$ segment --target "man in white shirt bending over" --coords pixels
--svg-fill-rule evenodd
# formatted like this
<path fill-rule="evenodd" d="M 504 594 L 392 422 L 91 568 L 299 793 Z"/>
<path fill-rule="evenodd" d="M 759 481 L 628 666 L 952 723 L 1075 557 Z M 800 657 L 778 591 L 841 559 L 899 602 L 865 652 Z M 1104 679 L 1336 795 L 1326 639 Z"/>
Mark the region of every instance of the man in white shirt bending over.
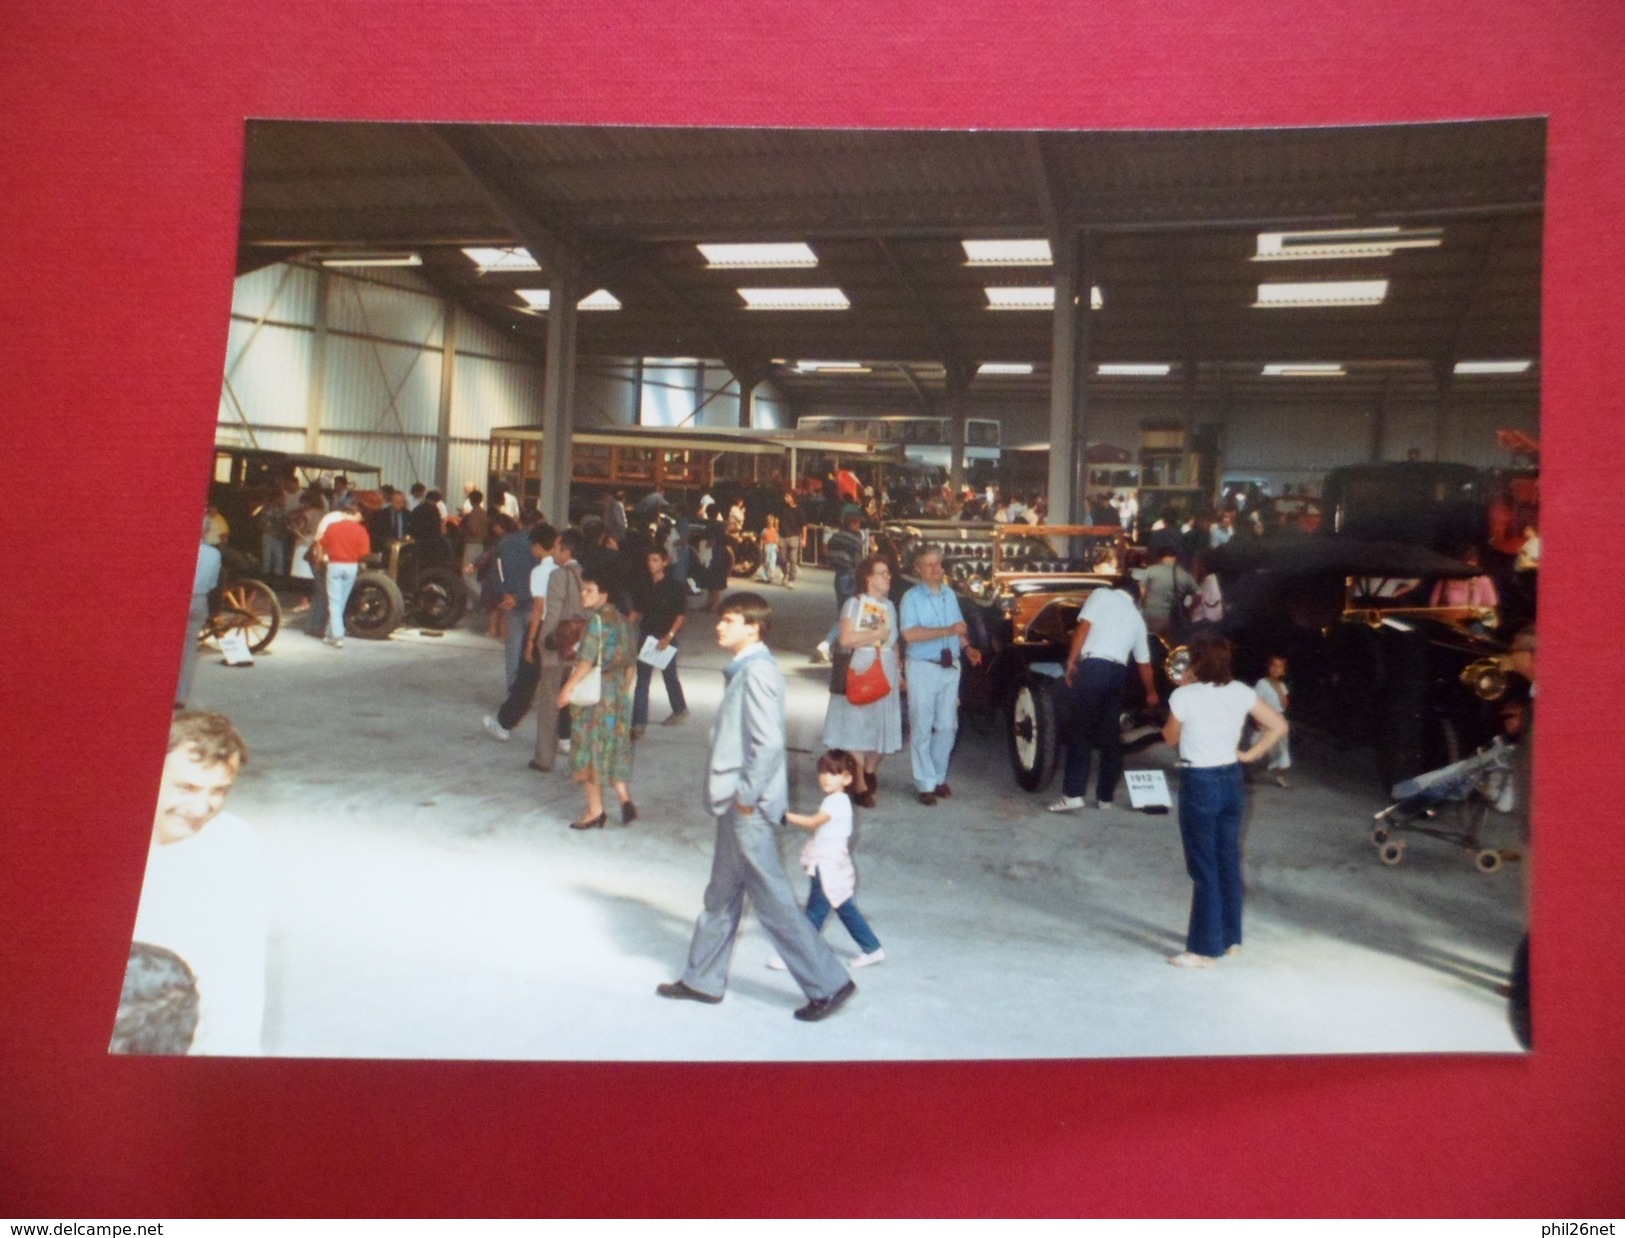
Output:
<path fill-rule="evenodd" d="M 267 913 L 258 840 L 249 824 L 221 808 L 247 758 L 246 744 L 230 722 L 219 713 L 183 712 L 173 718 L 155 815 L 152 841 L 132 940 L 168 949 L 186 963 L 195 977 L 199 1003 L 197 1028 L 190 1051 L 194 1054 L 245 1056 L 261 1054 L 267 955 Z"/>
<path fill-rule="evenodd" d="M 1067 660 L 1065 678 L 1070 703 L 1062 798 L 1050 806 L 1052 812 L 1070 812 L 1084 807 L 1092 749 L 1100 751 L 1095 800 L 1089 802 L 1091 807 L 1110 808 L 1122 771 L 1120 717 L 1130 658 L 1136 661 L 1148 708 L 1157 703 L 1146 625 L 1138 607 L 1138 585 L 1126 576 L 1116 588 L 1097 587 L 1089 596 L 1080 613 Z"/>

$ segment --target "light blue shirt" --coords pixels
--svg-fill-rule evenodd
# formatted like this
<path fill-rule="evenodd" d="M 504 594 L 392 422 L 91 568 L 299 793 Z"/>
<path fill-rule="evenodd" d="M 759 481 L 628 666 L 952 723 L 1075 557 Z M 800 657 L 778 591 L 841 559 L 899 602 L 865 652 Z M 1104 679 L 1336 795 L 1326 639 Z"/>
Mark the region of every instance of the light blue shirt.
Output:
<path fill-rule="evenodd" d="M 958 596 L 945 585 L 934 591 L 922 582 L 913 587 L 903 597 L 899 622 L 903 632 L 915 627 L 941 628 L 951 627 L 962 619 Z M 960 642 L 957 634 L 908 643 L 907 652 L 908 659 L 939 662 L 942 650 L 949 650 L 956 660 L 960 657 Z"/>

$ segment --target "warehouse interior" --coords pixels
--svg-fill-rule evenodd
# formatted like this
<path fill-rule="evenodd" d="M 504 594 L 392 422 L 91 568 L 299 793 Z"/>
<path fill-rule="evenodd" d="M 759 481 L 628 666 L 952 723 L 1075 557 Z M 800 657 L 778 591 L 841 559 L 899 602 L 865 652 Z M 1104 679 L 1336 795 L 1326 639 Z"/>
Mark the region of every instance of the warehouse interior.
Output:
<path fill-rule="evenodd" d="M 1147 421 L 1216 431 L 1226 472 L 1309 486 L 1335 466 L 1408 457 L 1504 466 L 1498 429 L 1538 436 L 1544 122 L 1506 120 L 1343 129 L 1125 133 L 649 129 L 251 121 L 247 133 L 239 258 L 218 420 L 218 442 L 368 460 L 395 486 L 484 484 L 491 431 L 645 425 L 785 429 L 807 416 L 914 414 L 1000 422 L 1005 448 L 1041 450 L 1054 511 L 1075 503 L 1084 444 L 1134 449 Z M 654 1001 L 653 984 L 675 976 L 705 881 L 712 830 L 697 793 L 723 661 L 698 610 L 683 656 L 695 719 L 640 741 L 633 784 L 644 814 L 636 828 L 583 836 L 565 829 L 579 803 L 566 774 L 527 771 L 524 742 L 493 744 L 479 726 L 502 692 L 502 649 L 470 624 L 442 636 L 407 630 L 336 653 L 291 631 L 244 673 L 207 660 L 195 701 L 238 720 L 252 753 L 231 805 L 262 832 L 274 909 L 266 1052 L 289 1056 L 679 1060 L 768 1060 L 1518 1051 L 1505 1017 L 1506 964 L 1523 930 L 1521 872 L 1479 873 L 1447 848 L 1419 851 L 1399 870 L 1377 864 L 1366 837 L 1383 795 L 1364 755 L 1306 735 L 1298 787 L 1257 791 L 1248 828 L 1249 951 L 1237 964 L 1190 976 L 1160 965 L 1182 933 L 1186 884 L 1172 819 L 1125 811 L 1058 820 L 1011 782 L 998 733 L 962 731 L 954 806 L 934 812 L 905 799 L 907 754 L 885 767 L 881 805 L 859 825 L 865 911 L 887 936 L 889 963 L 860 977 L 860 998 L 825 1028 L 794 1025 L 795 985 L 765 969 L 766 939 L 746 929 L 728 1003 L 716 1011 Z M 826 574 L 771 598 L 785 620 L 774 641 L 791 681 L 792 795 L 809 795 L 828 677 L 805 658 L 831 614 Z M 703 249 L 745 244 L 801 247 L 785 267 Z M 551 494 L 568 490 L 566 453 L 557 452 Z M 1168 769 L 1171 753 L 1152 748 L 1135 761 Z"/>

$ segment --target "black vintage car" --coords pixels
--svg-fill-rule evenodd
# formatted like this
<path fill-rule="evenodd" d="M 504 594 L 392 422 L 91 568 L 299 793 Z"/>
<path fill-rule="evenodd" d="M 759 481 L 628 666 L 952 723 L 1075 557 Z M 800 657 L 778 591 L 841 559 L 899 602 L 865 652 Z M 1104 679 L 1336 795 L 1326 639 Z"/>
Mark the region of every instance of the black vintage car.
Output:
<path fill-rule="evenodd" d="M 1274 540 L 1233 541 L 1208 556 L 1224 592 L 1226 614 L 1219 627 L 1237 646 L 1237 675 L 1251 682 L 1264 674 L 1269 656 L 1286 656 L 1293 689 L 1293 717 L 1350 744 L 1372 747 L 1384 788 L 1472 753 L 1499 733 L 1501 701 L 1513 686 L 1504 668 L 1510 634 L 1500 629 L 1493 608 L 1434 604 L 1435 584 L 1477 576 L 1481 570 L 1414 544 L 1327 536 Z"/>
<path fill-rule="evenodd" d="M 338 457 L 218 444 L 210 500 L 226 519 L 231 530 L 229 547 L 223 553 L 227 603 L 223 608 L 232 626 L 252 628 L 250 647 L 262 649 L 276 632 L 267 617 L 277 604 L 277 592 L 306 592 L 311 582 L 286 575 L 268 575 L 260 571 L 262 557 L 260 513 L 266 504 L 282 500 L 281 481 L 288 476 L 306 485 L 321 473 L 344 474 L 352 479 L 378 478 L 379 466 Z M 383 640 L 408 617 L 427 627 L 449 630 L 465 614 L 469 597 L 459 569 L 452 563 L 434 561 L 408 537 L 376 548 L 355 583 L 346 611 L 346 629 L 358 637 Z M 354 493 L 365 509 L 376 511 L 383 503 L 378 489 L 356 487 Z"/>

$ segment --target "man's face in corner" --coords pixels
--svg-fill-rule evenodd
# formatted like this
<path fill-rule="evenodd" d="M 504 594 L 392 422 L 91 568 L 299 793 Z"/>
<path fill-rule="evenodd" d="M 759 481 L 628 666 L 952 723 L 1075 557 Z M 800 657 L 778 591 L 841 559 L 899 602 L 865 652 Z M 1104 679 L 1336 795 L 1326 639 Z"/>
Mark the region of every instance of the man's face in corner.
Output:
<path fill-rule="evenodd" d="M 238 773 L 238 764 L 232 760 L 205 767 L 199 764 L 195 747 L 183 746 L 168 753 L 164 764 L 154 826 L 154 841 L 162 845 L 191 838 L 219 813 Z"/>

